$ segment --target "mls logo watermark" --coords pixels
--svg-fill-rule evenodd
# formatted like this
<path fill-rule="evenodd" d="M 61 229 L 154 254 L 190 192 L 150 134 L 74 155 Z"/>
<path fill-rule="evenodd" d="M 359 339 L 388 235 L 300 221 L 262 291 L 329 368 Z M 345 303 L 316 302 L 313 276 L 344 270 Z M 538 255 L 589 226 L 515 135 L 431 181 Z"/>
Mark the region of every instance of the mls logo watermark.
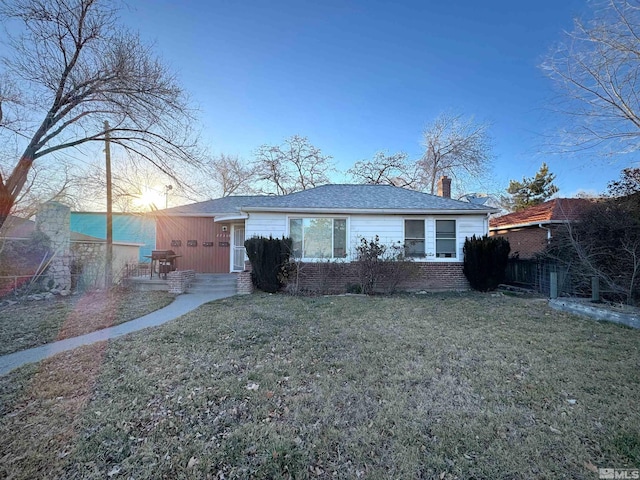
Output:
<path fill-rule="evenodd" d="M 599 468 L 598 471 L 600 479 L 640 479 L 640 469 L 625 469 L 603 468 Z"/>

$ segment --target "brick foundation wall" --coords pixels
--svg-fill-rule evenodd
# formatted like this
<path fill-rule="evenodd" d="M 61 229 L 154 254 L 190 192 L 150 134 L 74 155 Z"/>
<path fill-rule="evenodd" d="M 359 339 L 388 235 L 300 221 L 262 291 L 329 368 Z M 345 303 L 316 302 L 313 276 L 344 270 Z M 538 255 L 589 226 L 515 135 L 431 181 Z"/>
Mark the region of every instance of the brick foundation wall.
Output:
<path fill-rule="evenodd" d="M 318 263 L 301 263 L 297 274 L 293 273 L 290 278 L 285 289 L 295 291 L 297 281 L 297 289 L 303 292 L 326 293 L 332 294 L 348 292 L 349 286 L 361 285 L 357 263 L 340 263 L 320 262 Z M 397 284 L 396 291 L 419 291 L 423 290 L 434 291 L 467 290 L 471 287 L 463 273 L 463 264 L 451 262 L 444 263 L 426 262 L 414 262 L 411 267 L 414 274 L 409 278 L 404 279 Z M 385 291 L 386 287 L 383 279 L 380 283 L 379 291 Z"/>
<path fill-rule="evenodd" d="M 195 270 L 178 270 L 167 273 L 168 288 L 168 292 L 174 294 L 181 294 L 185 292 L 195 278 Z"/>

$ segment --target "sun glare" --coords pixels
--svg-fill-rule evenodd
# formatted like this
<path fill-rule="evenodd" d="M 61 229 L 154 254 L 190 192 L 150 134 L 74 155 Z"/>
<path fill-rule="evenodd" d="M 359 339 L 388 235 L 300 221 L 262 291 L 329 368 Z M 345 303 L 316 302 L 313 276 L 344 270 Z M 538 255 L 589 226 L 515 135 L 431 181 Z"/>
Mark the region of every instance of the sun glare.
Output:
<path fill-rule="evenodd" d="M 139 207 L 150 210 L 157 209 L 161 209 L 165 207 L 165 201 L 164 196 L 155 189 L 147 188 L 142 188 L 140 196 L 135 200 Z"/>

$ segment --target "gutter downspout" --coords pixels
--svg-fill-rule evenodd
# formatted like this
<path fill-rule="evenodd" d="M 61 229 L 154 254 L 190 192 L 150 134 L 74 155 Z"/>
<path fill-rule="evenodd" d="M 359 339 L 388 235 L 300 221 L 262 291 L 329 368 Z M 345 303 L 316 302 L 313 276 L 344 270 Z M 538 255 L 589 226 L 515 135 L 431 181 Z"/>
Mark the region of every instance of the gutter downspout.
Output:
<path fill-rule="evenodd" d="M 537 225 L 539 226 L 538 227 L 547 231 L 547 244 L 549 244 L 552 237 L 551 230 L 549 227 L 544 227 L 541 223 Z"/>

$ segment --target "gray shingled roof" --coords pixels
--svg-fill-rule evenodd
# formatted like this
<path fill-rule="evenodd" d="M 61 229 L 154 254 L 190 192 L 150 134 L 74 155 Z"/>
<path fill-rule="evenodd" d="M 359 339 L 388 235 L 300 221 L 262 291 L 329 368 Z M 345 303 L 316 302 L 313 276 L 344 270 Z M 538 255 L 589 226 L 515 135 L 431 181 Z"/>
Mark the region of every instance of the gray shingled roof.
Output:
<path fill-rule="evenodd" d="M 188 214 L 192 215 L 233 214 L 242 211 L 278 210 L 289 211 L 312 209 L 324 209 L 340 211 L 349 210 L 364 210 L 431 211 L 438 210 L 444 212 L 448 211 L 491 212 L 493 208 L 387 185 L 357 185 L 340 184 L 336 185 L 325 185 L 283 196 L 234 196 L 168 209 L 160 212 L 171 214 Z"/>
<path fill-rule="evenodd" d="M 487 207 L 388 185 L 354 185 L 340 184 L 338 185 L 326 185 L 280 197 L 274 197 L 266 204 L 255 206 L 262 207 L 289 209 L 301 208 L 338 209 L 355 210 L 359 209 L 368 210 L 459 210 L 488 211 L 493 210 Z M 254 207 L 250 203 L 246 207 Z"/>
<path fill-rule="evenodd" d="M 202 202 L 175 207 L 157 211 L 163 214 L 177 215 L 181 214 L 194 215 L 202 214 L 207 216 L 214 215 L 236 214 L 240 212 L 241 207 L 248 204 L 259 204 L 261 200 L 274 198 L 269 196 L 229 196 L 221 198 L 215 199 Z"/>

